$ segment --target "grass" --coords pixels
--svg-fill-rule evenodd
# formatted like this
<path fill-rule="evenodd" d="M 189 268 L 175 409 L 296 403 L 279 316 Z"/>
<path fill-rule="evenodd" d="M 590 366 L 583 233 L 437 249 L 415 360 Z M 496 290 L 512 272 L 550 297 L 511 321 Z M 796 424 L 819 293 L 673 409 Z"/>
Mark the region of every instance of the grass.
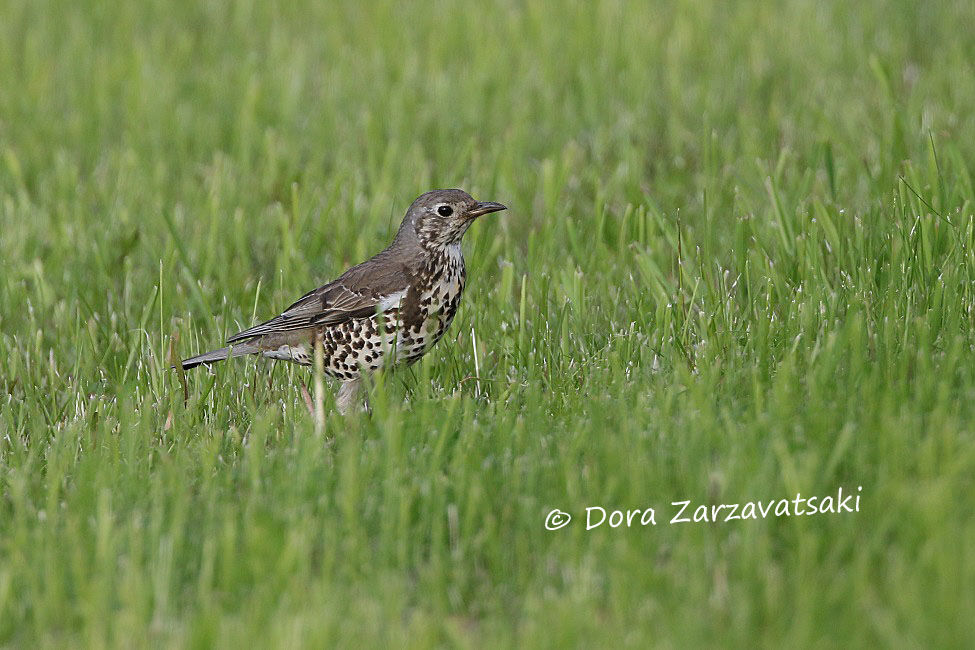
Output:
<path fill-rule="evenodd" d="M 975 188 L 975 38 L 972 3 L 470 3 L 464 4 L 207 2 L 67 3 L 3 0 L 0 11 L 0 644 L 13 647 L 454 646 L 834 646 L 970 647 L 975 639 Z M 251 360 L 188 374 L 187 398 L 170 361 L 208 348 L 386 245 L 409 201 L 427 188 L 455 186 L 512 208 L 475 225 L 465 238 L 470 285 L 449 337 L 411 371 L 382 377 L 372 389 L 373 416 L 327 417 L 323 440 L 301 394 L 307 370 Z M 670 526 L 671 501 L 717 504 L 848 492 L 863 486 L 860 513 Z M 657 526 L 584 529 L 586 506 L 657 509 Z M 574 515 L 569 527 L 549 533 L 542 523 L 554 507 Z"/>

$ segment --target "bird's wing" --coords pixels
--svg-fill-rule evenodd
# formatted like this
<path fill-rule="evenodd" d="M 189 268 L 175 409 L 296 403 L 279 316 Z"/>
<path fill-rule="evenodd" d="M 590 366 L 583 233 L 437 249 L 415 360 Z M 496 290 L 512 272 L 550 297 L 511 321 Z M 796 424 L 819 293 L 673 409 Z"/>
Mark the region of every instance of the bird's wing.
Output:
<path fill-rule="evenodd" d="M 408 265 L 391 261 L 392 251 L 387 249 L 369 260 L 348 270 L 336 280 L 304 295 L 277 317 L 238 333 L 228 339 L 228 343 L 256 338 L 261 336 L 341 323 L 348 320 L 366 317 L 398 306 L 406 294 L 414 273 Z"/>
<path fill-rule="evenodd" d="M 398 305 L 405 291 L 401 290 L 384 293 L 366 290 L 356 290 L 346 284 L 340 279 L 304 295 L 277 317 L 238 333 L 228 339 L 228 343 L 250 339 L 260 336 L 310 328 L 316 326 L 337 324 L 355 318 L 363 318 Z"/>

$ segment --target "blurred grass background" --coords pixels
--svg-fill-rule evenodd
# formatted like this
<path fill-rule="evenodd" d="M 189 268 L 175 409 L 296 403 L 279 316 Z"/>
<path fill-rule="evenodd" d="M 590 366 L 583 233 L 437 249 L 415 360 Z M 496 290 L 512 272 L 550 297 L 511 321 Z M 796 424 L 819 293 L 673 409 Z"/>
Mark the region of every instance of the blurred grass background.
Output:
<path fill-rule="evenodd" d="M 474 3 L 59 2 L 0 0 L 0 644 L 17 647 L 402 646 L 833 646 L 970 647 L 975 640 L 975 376 L 973 165 L 975 161 L 975 8 L 971 2 L 759 3 L 516 2 Z M 317 437 L 300 393 L 308 371 L 250 360 L 190 374 L 187 401 L 169 360 L 205 349 L 385 246 L 411 199 L 429 188 L 457 186 L 512 209 L 477 224 L 466 237 L 470 286 L 450 335 L 415 369 L 384 378 L 373 390 L 374 415 L 328 419 L 327 441 Z M 722 503 L 849 491 L 863 485 L 860 514 L 668 526 L 669 502 Z M 584 507 L 658 508 L 657 527 L 584 530 Z M 565 530 L 545 532 L 544 515 L 556 506 L 577 517 Z M 473 380 L 475 335 L 481 377 Z"/>

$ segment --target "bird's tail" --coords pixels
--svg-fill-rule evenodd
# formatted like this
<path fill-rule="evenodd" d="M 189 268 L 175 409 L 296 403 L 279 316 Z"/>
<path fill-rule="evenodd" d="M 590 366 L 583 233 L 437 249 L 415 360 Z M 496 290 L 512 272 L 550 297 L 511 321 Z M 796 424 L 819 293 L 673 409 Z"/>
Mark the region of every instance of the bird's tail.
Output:
<path fill-rule="evenodd" d="M 186 359 L 182 361 L 182 366 L 184 370 L 190 369 L 203 364 L 208 364 L 227 359 L 256 353 L 260 352 L 260 348 L 252 344 L 242 343 L 230 347 L 226 347 L 211 351 Z"/>

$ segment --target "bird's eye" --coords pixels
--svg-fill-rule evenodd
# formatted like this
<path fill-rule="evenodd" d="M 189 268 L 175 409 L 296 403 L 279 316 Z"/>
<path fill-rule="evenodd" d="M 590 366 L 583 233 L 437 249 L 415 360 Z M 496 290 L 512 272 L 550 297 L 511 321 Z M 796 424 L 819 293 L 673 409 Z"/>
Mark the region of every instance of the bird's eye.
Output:
<path fill-rule="evenodd" d="M 448 217 L 453 214 L 453 210 L 450 206 L 446 205 L 441 205 L 437 211 L 440 215 L 444 217 Z"/>

